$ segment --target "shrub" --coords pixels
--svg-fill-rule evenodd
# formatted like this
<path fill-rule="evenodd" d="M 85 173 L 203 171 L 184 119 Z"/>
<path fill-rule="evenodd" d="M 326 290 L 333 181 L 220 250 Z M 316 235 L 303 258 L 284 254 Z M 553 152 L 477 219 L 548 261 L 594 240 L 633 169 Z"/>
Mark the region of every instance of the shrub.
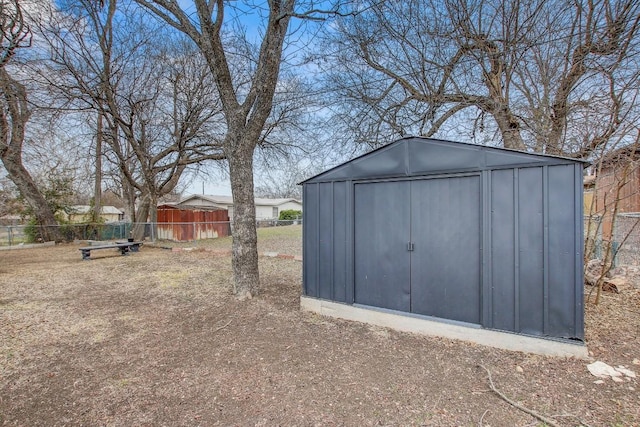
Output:
<path fill-rule="evenodd" d="M 284 210 L 280 212 L 279 216 L 279 220 L 295 220 L 301 218 L 302 214 L 302 212 L 303 211 L 290 209 L 291 210 Z"/>
<path fill-rule="evenodd" d="M 35 219 L 30 219 L 28 223 L 24 229 L 24 233 L 26 237 L 26 243 L 34 243 L 42 240 L 41 236 L 40 229 Z"/>

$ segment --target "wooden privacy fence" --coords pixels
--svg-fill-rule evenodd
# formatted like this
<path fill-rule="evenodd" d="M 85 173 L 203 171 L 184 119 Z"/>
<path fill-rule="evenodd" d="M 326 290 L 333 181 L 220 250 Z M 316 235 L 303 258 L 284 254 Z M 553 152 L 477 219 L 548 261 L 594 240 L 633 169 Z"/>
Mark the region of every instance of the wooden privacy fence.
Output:
<path fill-rule="evenodd" d="M 225 237 L 231 235 L 229 218 L 227 210 L 213 210 L 181 209 L 171 206 L 159 206 L 158 208 L 157 238 L 162 240 L 183 241 L 190 241 L 214 238 Z"/>

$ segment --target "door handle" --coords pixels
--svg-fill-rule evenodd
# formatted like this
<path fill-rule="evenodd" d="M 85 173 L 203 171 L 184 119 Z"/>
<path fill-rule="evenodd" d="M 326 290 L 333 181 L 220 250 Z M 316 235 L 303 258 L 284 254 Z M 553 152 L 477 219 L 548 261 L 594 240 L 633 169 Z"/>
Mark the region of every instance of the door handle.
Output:
<path fill-rule="evenodd" d="M 408 242 L 407 245 L 407 250 L 410 251 L 414 251 L 414 243 L 412 242 Z"/>

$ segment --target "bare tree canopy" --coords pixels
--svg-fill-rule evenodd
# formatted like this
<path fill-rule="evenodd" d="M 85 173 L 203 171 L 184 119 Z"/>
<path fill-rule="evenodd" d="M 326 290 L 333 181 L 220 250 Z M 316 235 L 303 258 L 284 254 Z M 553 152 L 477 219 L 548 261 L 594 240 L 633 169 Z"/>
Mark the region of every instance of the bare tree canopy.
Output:
<path fill-rule="evenodd" d="M 330 58 L 329 85 L 338 89 L 339 117 L 358 141 L 375 145 L 406 134 L 430 136 L 446 133 L 449 125 L 456 132 L 470 124 L 464 131 L 487 140 L 498 140 L 504 147 L 577 157 L 587 157 L 615 135 L 625 131 L 637 116 L 636 98 L 640 80 L 638 69 L 640 4 L 634 0 L 609 1 L 481 0 L 393 0 L 360 4 L 360 14 L 339 20 L 328 35 L 336 63 Z"/>
<path fill-rule="evenodd" d="M 218 142 L 221 138 L 220 104 L 205 62 L 192 43 L 165 31 L 137 6 L 124 1 L 108 0 L 102 5 L 93 1 L 61 2 L 62 9 L 54 12 L 43 32 L 51 53 L 47 68 L 41 68 L 41 78 L 68 107 L 97 113 L 102 129 L 98 134 L 106 146 L 105 157 L 119 172 L 130 206 L 138 199 L 137 210 L 130 215 L 135 222 L 156 221 L 156 207 L 158 199 L 172 192 L 186 169 L 205 160 L 219 160 L 225 157 Z"/>
<path fill-rule="evenodd" d="M 1 39 L 0 44 L 1 48 L 0 55 L 0 67 L 3 67 L 11 58 L 15 53 L 18 48 L 31 46 L 32 34 L 27 24 L 18 0 L 4 1 L 0 2 L 0 35 Z"/>
<path fill-rule="evenodd" d="M 57 225 L 53 211 L 40 191 L 28 171 L 23 164 L 22 156 L 25 139 L 25 129 L 31 115 L 28 103 L 27 89 L 20 81 L 12 76 L 8 69 L 17 50 L 31 45 L 31 33 L 18 0 L 8 1 L 3 0 L 0 4 L 0 35 L 1 39 L 0 64 L 0 158 L 10 178 L 14 183 L 22 196 L 31 207 L 38 223 L 43 226 L 41 230 L 41 237 L 45 240 L 58 240 L 57 228 L 51 226 Z"/>

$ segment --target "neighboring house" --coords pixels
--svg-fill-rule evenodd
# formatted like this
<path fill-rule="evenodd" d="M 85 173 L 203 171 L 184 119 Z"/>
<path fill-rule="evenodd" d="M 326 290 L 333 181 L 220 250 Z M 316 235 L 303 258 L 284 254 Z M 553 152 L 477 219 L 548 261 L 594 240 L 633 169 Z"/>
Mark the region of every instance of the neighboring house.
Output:
<path fill-rule="evenodd" d="M 88 205 L 75 205 L 71 207 L 71 213 L 67 214 L 67 220 L 71 223 L 80 223 L 87 222 L 88 218 L 89 218 L 92 207 Z M 124 212 L 113 206 L 103 206 L 101 210 L 100 219 L 106 223 L 122 221 L 124 218 Z"/>
<path fill-rule="evenodd" d="M 286 210 L 298 210 L 302 211 L 302 203 L 298 200 L 290 198 L 279 199 L 255 198 L 256 216 L 256 220 L 271 219 L 277 219 L 281 211 Z M 202 207 L 223 209 L 227 209 L 231 219 L 233 216 L 233 201 L 231 196 L 205 195 L 192 195 L 187 197 L 174 206 L 179 207 Z"/>

